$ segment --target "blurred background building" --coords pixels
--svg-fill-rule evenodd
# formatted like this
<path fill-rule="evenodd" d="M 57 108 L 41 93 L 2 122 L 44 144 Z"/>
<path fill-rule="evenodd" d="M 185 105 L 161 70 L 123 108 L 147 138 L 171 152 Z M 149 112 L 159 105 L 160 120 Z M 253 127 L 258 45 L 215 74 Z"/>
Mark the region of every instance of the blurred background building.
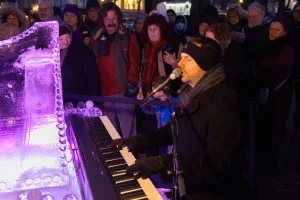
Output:
<path fill-rule="evenodd" d="M 212 4 L 216 6 L 221 14 L 225 12 L 228 5 L 234 3 L 239 3 L 245 10 L 250 3 L 255 0 L 163 0 L 103 0 L 99 0 L 100 3 L 104 3 L 106 1 L 112 1 L 116 3 L 122 10 L 125 17 L 135 17 L 138 15 L 142 15 L 149 12 L 154 9 L 157 4 L 161 2 L 166 2 L 167 9 L 173 9 L 176 13 L 181 14 L 195 16 L 195 17 L 200 15 L 204 7 L 208 4 Z M 298 0 L 257 0 L 266 7 L 268 12 L 272 12 L 275 8 L 275 11 L 283 13 L 285 10 L 290 9 L 290 11 Z M 37 5 L 39 0 L 0 0 L 0 6 L 10 5 L 27 11 L 36 12 L 38 9 Z M 63 9 L 65 4 L 76 4 L 82 11 L 84 15 L 85 7 L 87 0 L 48 0 L 55 6 L 57 6 Z"/>

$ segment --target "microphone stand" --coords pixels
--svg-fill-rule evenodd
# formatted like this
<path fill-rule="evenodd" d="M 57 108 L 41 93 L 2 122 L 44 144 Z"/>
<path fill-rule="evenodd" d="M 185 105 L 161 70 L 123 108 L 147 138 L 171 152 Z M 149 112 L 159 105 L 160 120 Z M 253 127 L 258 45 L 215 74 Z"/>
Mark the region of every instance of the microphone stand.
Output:
<path fill-rule="evenodd" d="M 177 151 L 177 141 L 178 129 L 178 125 L 176 117 L 172 115 L 172 106 L 171 101 L 169 93 L 167 98 L 168 102 L 168 108 L 170 116 L 170 120 L 169 121 L 171 129 L 172 134 L 173 146 L 173 171 L 174 169 L 173 176 L 173 182 L 172 195 L 171 199 L 173 200 L 182 199 L 186 196 L 186 192 L 185 183 L 183 176 L 183 171 L 179 153 Z M 178 199 L 177 195 L 179 191 L 179 197 Z"/>

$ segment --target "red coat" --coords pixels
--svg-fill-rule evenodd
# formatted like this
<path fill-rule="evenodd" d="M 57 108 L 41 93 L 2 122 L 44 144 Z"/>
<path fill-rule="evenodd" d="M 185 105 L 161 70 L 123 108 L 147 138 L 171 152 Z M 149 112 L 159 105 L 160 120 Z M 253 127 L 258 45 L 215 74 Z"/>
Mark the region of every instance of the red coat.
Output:
<path fill-rule="evenodd" d="M 129 62 L 130 66 L 128 74 L 128 81 L 131 82 L 137 83 L 139 82 L 139 78 L 141 62 L 140 48 L 138 43 L 136 34 L 134 33 L 130 35 L 129 54 Z"/>

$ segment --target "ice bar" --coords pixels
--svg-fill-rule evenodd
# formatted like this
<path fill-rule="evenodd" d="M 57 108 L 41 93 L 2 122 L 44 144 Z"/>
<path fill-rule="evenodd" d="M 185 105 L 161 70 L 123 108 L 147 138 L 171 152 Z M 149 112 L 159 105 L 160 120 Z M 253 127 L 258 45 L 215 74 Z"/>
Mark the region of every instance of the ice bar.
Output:
<path fill-rule="evenodd" d="M 45 22 L 41 23 L 35 23 L 31 28 L 20 34 L 10 39 L 0 42 L 0 96 L 1 100 L 0 115 L 0 200 L 81 200 L 80 186 L 77 180 L 72 158 L 71 149 L 66 136 L 66 128 L 63 105 L 60 68 L 60 51 L 58 45 L 58 22 Z"/>

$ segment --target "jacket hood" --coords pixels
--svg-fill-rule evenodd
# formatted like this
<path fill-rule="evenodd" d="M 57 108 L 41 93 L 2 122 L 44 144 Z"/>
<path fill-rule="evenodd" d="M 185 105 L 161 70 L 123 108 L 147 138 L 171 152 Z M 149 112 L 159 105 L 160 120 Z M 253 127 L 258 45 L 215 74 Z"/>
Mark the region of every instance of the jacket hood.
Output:
<path fill-rule="evenodd" d="M 174 31 L 179 35 L 181 35 L 186 32 L 187 28 L 187 20 L 185 16 L 183 15 L 177 15 L 174 21 Z M 176 27 L 176 25 L 179 21 L 180 22 L 184 23 L 184 29 L 182 31 L 178 31 Z"/>
<path fill-rule="evenodd" d="M 28 19 L 26 17 L 25 13 L 24 13 L 20 10 L 18 8 L 10 7 L 5 7 L 1 9 L 0 10 L 0 20 L 1 18 L 0 24 L 6 23 L 6 20 L 9 14 L 13 15 L 17 17 L 20 23 L 20 26 L 21 32 L 29 28 L 30 25 Z"/>

